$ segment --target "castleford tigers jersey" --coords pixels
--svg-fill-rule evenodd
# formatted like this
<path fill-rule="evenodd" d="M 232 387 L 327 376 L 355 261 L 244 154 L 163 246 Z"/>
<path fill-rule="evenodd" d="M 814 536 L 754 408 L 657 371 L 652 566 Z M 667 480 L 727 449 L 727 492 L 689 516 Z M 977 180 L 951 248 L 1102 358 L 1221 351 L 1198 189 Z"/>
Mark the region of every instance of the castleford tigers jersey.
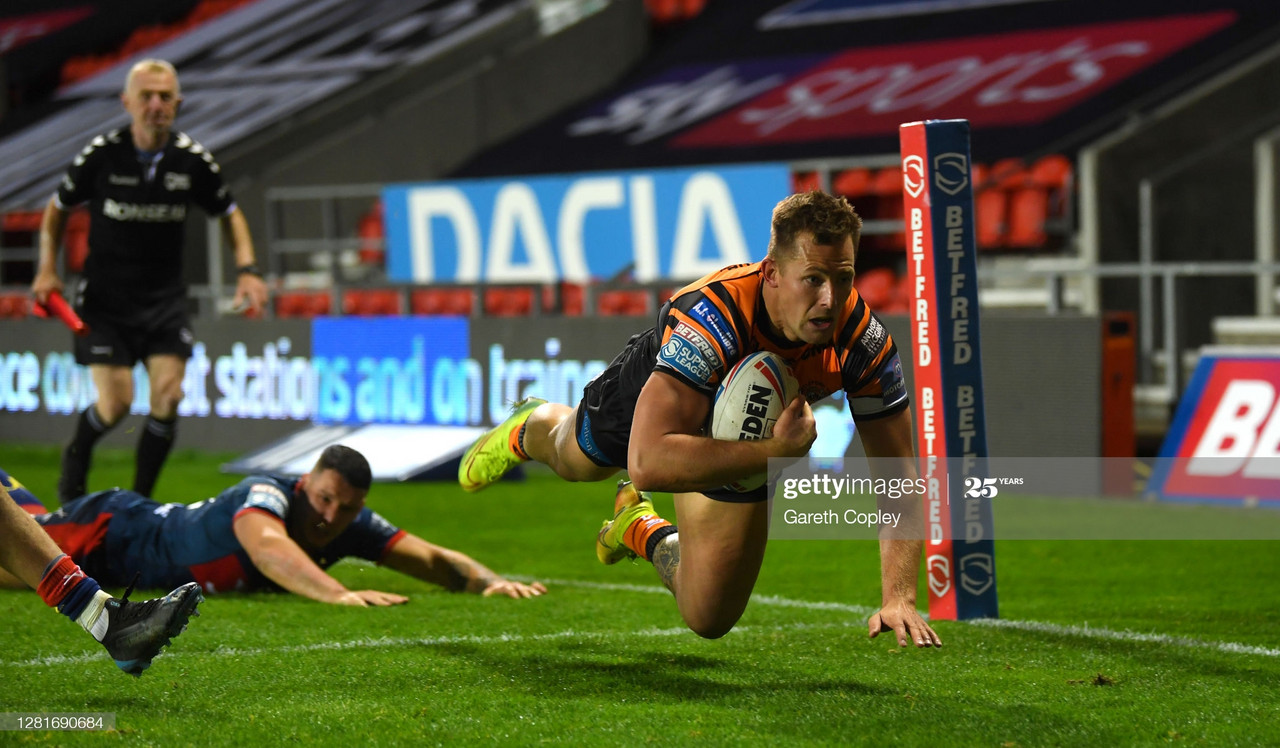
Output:
<path fill-rule="evenodd" d="M 878 318 L 854 290 L 835 318 L 832 342 L 821 346 L 785 340 L 770 330 L 762 292 L 764 276 L 759 262 L 732 266 L 713 273 L 676 292 L 660 314 L 655 368 L 710 396 L 730 369 L 747 355 L 762 350 L 779 354 L 793 370 L 804 396 L 811 404 L 841 389 L 846 393 L 854 419 L 878 418 L 896 413 L 908 406 L 907 391 L 895 343 Z"/>

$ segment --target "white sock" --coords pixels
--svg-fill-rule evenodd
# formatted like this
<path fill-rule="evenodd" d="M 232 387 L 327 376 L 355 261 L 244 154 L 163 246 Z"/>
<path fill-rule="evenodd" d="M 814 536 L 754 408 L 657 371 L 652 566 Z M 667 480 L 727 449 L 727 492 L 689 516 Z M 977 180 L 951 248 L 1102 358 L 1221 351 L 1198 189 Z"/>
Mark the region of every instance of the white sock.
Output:
<path fill-rule="evenodd" d="M 105 604 L 112 597 L 100 589 L 75 621 L 80 625 L 100 642 L 105 635 L 109 624 L 109 615 L 105 610 Z"/>

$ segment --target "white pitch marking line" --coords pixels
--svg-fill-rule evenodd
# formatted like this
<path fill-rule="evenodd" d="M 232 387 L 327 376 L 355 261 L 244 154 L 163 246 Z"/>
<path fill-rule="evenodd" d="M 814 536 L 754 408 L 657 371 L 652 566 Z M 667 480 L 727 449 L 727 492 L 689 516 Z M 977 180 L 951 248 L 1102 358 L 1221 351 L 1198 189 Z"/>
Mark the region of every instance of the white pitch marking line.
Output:
<path fill-rule="evenodd" d="M 435 647 L 456 644 L 476 644 L 483 645 L 548 641 L 565 639 L 582 640 L 605 640 L 641 637 L 667 637 L 693 635 L 684 627 L 599 632 L 568 630 L 546 634 L 505 634 L 488 636 L 470 635 L 417 638 L 395 637 L 368 638 L 341 642 L 321 642 L 293 646 L 246 648 L 222 647 L 206 652 L 167 652 L 162 655 L 165 660 L 198 657 L 237 657 L 361 649 L 379 649 L 421 647 Z M 56 655 L 19 661 L 0 662 L 0 666 L 29 667 L 85 663 L 103 659 L 107 653 L 98 651 L 75 655 Z M 831 623 L 802 623 L 768 626 L 738 626 L 730 634 L 844 628 L 855 628 L 860 625 L 855 622 L 835 622 Z"/>
<path fill-rule="evenodd" d="M 320 643 L 273 648 L 236 648 L 224 647 L 205 653 L 180 652 L 163 654 L 165 658 L 209 656 L 254 656 L 266 654 L 421 646 L 428 647 L 459 643 L 482 644 L 513 643 L 562 639 L 609 639 L 640 634 L 648 636 L 676 636 L 690 633 L 683 627 L 621 632 L 583 632 L 574 630 L 532 635 L 464 636 L 422 638 L 384 638 Z M 1261 647 L 1231 642 L 1218 642 L 1166 635 L 1005 619 L 974 619 L 963 622 L 971 625 L 1010 629 L 1084 638 L 1158 644 L 1185 648 L 1208 649 L 1234 654 L 1280 657 L 1280 649 Z M 877 610 L 870 607 L 834 602 L 796 600 L 770 595 L 754 595 L 750 602 L 768 606 L 837 611 L 867 617 Z M 668 595 L 668 591 L 660 586 L 558 579 L 538 579 L 545 584 L 590 589 Z M 102 658 L 102 652 L 88 652 L 82 655 L 41 657 L 23 661 L 0 662 L 0 666 L 28 667 L 91 662 Z M 737 626 L 731 633 L 836 628 L 860 628 L 863 624 L 859 620 L 845 623 L 809 624 L 765 627 Z M 535 578 L 511 574 L 508 579 L 530 582 Z"/>
<path fill-rule="evenodd" d="M 1118 631 L 1112 629 L 1004 619 L 973 619 L 962 622 L 971 625 L 1027 631 L 1072 637 L 1159 644 L 1187 648 L 1210 649 L 1232 654 L 1255 655 L 1269 657 L 1280 657 L 1280 649 L 1229 642 L 1210 641 L 1164 634 Z M 867 606 L 830 602 L 797 600 L 771 595 L 753 595 L 750 603 L 771 606 L 844 612 L 860 616 L 870 616 L 878 610 Z M 544 584 L 591 589 L 669 594 L 665 588 L 653 585 L 619 584 L 557 579 L 541 580 Z M 520 581 L 533 581 L 533 578 L 520 578 Z"/>

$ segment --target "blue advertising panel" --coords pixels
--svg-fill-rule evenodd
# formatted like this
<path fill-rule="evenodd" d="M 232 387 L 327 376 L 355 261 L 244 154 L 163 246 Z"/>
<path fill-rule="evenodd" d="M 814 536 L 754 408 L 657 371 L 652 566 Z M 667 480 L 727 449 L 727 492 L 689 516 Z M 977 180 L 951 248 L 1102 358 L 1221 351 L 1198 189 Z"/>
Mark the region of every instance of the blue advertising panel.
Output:
<path fill-rule="evenodd" d="M 313 321 L 311 366 L 314 378 L 316 402 L 313 421 L 325 424 L 403 423 L 408 424 L 448 424 L 456 422 L 447 401 L 441 401 L 432 382 L 452 361 L 468 359 L 470 343 L 468 319 L 447 317 L 390 318 L 318 318 Z"/>
<path fill-rule="evenodd" d="M 637 281 L 690 280 L 730 264 L 762 260 L 768 245 L 771 210 L 790 190 L 789 169 L 780 163 L 707 169 L 677 169 L 394 185 L 383 190 L 390 279 L 400 282 L 517 283 L 584 282 L 630 272 Z"/>

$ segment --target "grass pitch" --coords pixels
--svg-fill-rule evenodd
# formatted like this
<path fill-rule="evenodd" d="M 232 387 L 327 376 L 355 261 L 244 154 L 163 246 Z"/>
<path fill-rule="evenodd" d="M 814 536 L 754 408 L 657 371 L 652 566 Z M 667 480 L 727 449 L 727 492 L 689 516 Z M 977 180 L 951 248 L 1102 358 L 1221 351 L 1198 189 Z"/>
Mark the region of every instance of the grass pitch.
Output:
<path fill-rule="evenodd" d="M 870 542 L 774 541 L 770 547 L 753 600 L 737 629 L 719 641 L 703 641 L 683 628 L 673 603 L 646 563 L 603 567 L 594 560 L 592 538 L 612 506 L 610 485 L 569 485 L 546 475 L 469 495 L 449 484 L 376 485 L 368 503 L 390 520 L 432 541 L 465 551 L 501 573 L 546 581 L 550 594 L 525 602 L 448 593 L 381 568 L 345 563 L 332 570 L 346 585 L 410 594 L 409 605 L 379 609 L 341 609 L 285 595 L 219 595 L 208 599 L 191 625 L 139 680 L 118 672 L 98 645 L 29 592 L 0 591 L 0 712 L 114 712 L 117 733 L 1 732 L 0 743 L 80 745 L 116 740 L 152 745 L 365 744 L 846 744 L 967 746 L 1150 745 L 1274 745 L 1280 742 L 1280 582 L 1275 575 L 1280 549 L 1274 541 L 997 541 L 1001 620 L 934 624 L 946 645 L 938 651 L 899 650 L 890 636 L 868 640 L 864 621 L 879 597 L 877 548 Z M 216 472 L 220 458 L 180 452 L 171 459 L 157 491 L 160 501 L 193 501 L 212 495 L 236 479 Z M 1 465 L 43 497 L 55 495 L 56 450 L 4 446 Z M 91 476 L 95 485 L 129 484 L 132 455 L 103 450 Z M 1143 505 L 1154 519 L 1169 508 Z"/>

